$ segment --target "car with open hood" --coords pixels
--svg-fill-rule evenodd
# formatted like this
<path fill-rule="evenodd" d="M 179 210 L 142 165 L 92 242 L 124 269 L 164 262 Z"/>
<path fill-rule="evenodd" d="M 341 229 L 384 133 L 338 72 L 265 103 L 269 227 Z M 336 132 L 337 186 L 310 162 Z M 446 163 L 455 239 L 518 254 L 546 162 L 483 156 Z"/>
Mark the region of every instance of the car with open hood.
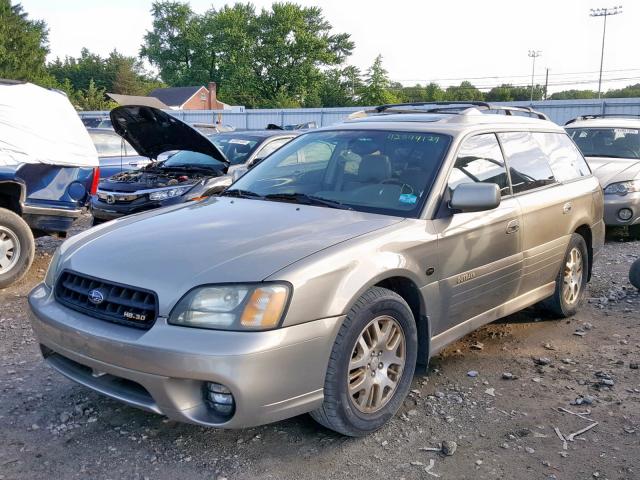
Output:
<path fill-rule="evenodd" d="M 271 154 L 218 196 L 132 216 L 92 228 L 66 241 L 54 255 L 44 281 L 29 294 L 31 321 L 46 363 L 73 380 L 120 401 L 179 420 L 207 426 L 230 428 L 258 425 L 309 412 L 320 424 L 349 436 L 365 435 L 383 426 L 406 400 L 417 362 L 423 364 L 450 343 L 485 324 L 539 302 L 557 317 L 573 316 L 583 301 L 593 262 L 604 241 L 602 190 L 579 151 L 563 129 L 531 109 L 470 102 L 459 104 L 382 105 L 362 118 L 304 133 Z"/>
<path fill-rule="evenodd" d="M 582 151 L 595 175 L 599 180 L 604 191 L 604 219 L 607 226 L 626 228 L 632 238 L 640 240 L 640 116 L 605 114 L 603 115 L 585 115 L 569 121 L 565 125 L 566 130 Z"/>
<path fill-rule="evenodd" d="M 91 199 L 91 211 L 95 224 L 127 215 L 217 194 L 232 183 L 233 177 L 237 177 L 252 165 L 296 136 L 295 132 L 254 131 L 214 133 L 206 134 L 201 126 L 191 126 L 167 113 L 152 107 L 124 106 L 115 109 L 110 113 L 116 133 L 140 156 L 133 161 L 140 163 L 139 158 L 150 159 L 142 168 L 126 169 L 100 181 L 96 195 Z M 112 168 L 118 169 L 118 156 L 110 159 Z"/>

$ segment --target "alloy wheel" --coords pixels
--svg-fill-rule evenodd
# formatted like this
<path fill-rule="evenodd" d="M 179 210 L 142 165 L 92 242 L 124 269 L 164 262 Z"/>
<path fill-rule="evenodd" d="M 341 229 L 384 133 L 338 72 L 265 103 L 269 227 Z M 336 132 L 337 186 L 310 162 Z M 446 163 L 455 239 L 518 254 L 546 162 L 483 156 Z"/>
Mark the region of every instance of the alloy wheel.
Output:
<path fill-rule="evenodd" d="M 360 334 L 352 352 L 348 370 L 348 391 L 354 407 L 361 412 L 370 414 L 379 411 L 393 396 L 401 379 L 406 360 L 406 342 L 404 332 L 397 320 L 392 317 L 384 315 L 376 318 L 369 323 Z"/>
<path fill-rule="evenodd" d="M 577 302 L 579 298 L 583 281 L 583 256 L 581 252 L 578 248 L 574 247 L 570 251 L 564 267 L 563 286 L 563 298 L 567 304 L 571 305 Z"/>

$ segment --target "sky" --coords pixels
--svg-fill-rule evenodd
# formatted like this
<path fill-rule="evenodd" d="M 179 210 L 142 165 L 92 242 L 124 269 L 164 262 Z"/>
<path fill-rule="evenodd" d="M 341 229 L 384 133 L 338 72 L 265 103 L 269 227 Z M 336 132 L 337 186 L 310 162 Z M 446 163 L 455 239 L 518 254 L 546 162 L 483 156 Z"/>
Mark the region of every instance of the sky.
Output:
<path fill-rule="evenodd" d="M 476 86 L 488 88 L 503 83 L 527 85 L 531 83 L 532 59 L 527 55 L 530 50 L 540 51 L 541 55 L 536 59 L 535 82 L 543 84 L 549 68 L 549 92 L 573 88 L 597 88 L 602 37 L 603 19 L 588 16 L 590 8 L 617 6 L 602 0 L 400 0 L 294 0 L 297 4 L 320 6 L 336 32 L 349 32 L 356 46 L 348 63 L 365 70 L 380 53 L 391 79 L 409 85 L 434 81 L 445 87 L 469 78 Z M 104 56 L 114 49 L 128 55 L 137 55 L 145 32 L 151 28 L 150 0 L 19 0 L 30 17 L 45 20 L 50 28 L 50 58 L 79 55 L 82 46 Z M 640 0 L 617 0 L 623 4 L 623 14 L 608 17 L 603 80 L 603 90 L 640 82 Z M 198 13 L 233 2 L 221 0 L 190 0 L 191 8 Z M 267 8 L 274 2 L 267 0 L 253 0 L 257 8 Z"/>

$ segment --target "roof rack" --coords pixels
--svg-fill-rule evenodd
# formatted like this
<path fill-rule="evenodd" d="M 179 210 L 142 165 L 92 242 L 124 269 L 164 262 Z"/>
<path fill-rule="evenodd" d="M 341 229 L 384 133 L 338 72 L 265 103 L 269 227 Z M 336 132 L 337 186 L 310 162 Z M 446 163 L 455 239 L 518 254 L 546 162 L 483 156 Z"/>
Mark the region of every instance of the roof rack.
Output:
<path fill-rule="evenodd" d="M 608 118 L 612 117 L 615 118 L 640 118 L 640 115 L 630 114 L 624 114 L 608 113 L 610 114 L 604 113 L 606 114 L 592 114 L 582 115 L 567 121 L 565 124 L 566 125 L 582 120 L 602 118 Z"/>
<path fill-rule="evenodd" d="M 485 111 L 503 111 L 507 115 L 513 115 L 513 112 L 520 112 L 542 120 L 550 120 L 546 114 L 525 106 L 517 106 L 497 105 L 481 101 L 439 101 L 437 102 L 416 102 L 380 105 L 374 108 L 374 112 L 380 114 L 390 111 L 394 113 L 436 113 L 465 114 L 470 108 L 478 108 Z M 402 109 L 402 107 L 422 107 L 425 106 L 435 106 L 435 108 L 423 109 Z"/>

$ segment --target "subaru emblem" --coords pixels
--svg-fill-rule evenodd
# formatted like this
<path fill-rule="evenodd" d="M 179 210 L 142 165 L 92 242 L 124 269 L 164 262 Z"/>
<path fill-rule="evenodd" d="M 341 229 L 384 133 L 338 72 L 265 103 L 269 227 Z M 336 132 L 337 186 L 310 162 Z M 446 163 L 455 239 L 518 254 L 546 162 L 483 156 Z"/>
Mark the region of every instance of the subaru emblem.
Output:
<path fill-rule="evenodd" d="M 97 305 L 101 304 L 104 300 L 104 296 L 102 292 L 96 289 L 95 289 L 88 291 L 88 298 L 90 302 L 96 305 Z"/>

